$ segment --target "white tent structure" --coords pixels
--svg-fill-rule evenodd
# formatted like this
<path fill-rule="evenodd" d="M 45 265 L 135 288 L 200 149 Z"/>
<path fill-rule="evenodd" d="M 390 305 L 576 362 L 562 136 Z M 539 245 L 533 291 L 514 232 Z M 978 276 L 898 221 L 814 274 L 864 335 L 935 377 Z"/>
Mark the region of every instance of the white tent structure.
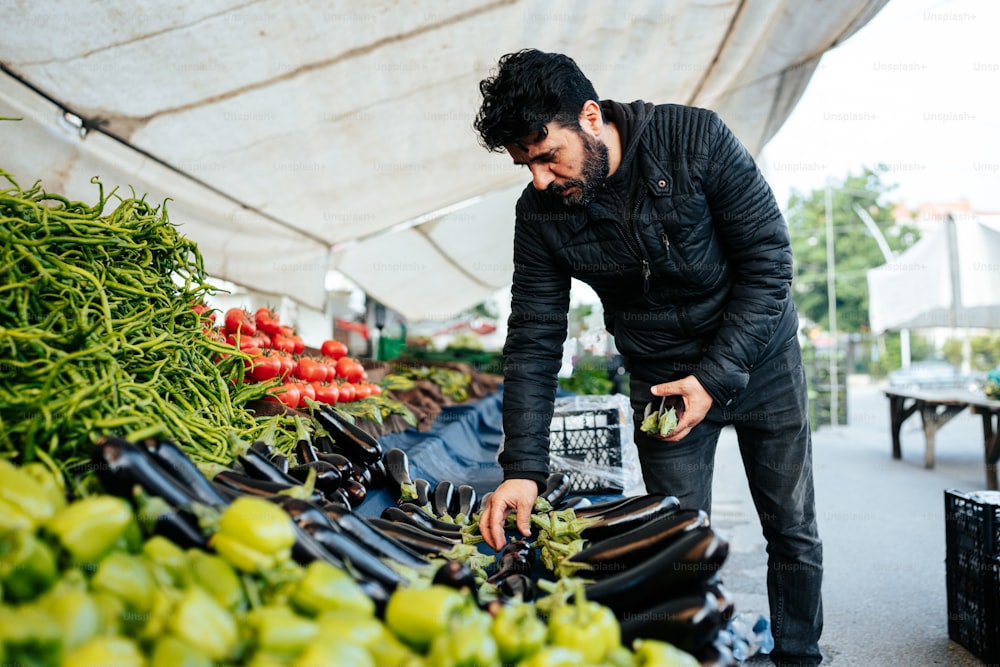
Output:
<path fill-rule="evenodd" d="M 973 216 L 964 216 L 959 221 L 950 215 L 937 230 L 924 236 L 913 246 L 894 260 L 867 272 L 869 295 L 869 319 L 873 333 L 903 329 L 940 327 L 955 328 L 1000 328 L 1000 231 L 981 222 Z"/>
<path fill-rule="evenodd" d="M 107 186 L 131 187 L 155 203 L 170 198 L 171 219 L 201 248 L 209 273 L 262 294 L 286 296 L 321 312 L 327 304 L 325 277 L 337 269 L 375 298 L 413 321 L 445 318 L 479 302 L 510 282 L 513 202 L 528 178 L 505 158 L 481 149 L 470 126 L 479 102 L 478 85 L 502 54 L 528 46 L 571 54 L 605 98 L 687 103 L 716 109 L 755 154 L 774 135 L 797 102 L 824 52 L 851 36 L 880 10 L 887 0 L 645 0 L 628 2 L 553 0 L 179 0 L 138 0 L 125 4 L 91 0 L 0 0 L 0 116 L 21 118 L 20 122 L 0 122 L 0 165 L 26 186 L 39 178 L 47 189 L 90 203 L 96 198 L 95 175 Z"/>

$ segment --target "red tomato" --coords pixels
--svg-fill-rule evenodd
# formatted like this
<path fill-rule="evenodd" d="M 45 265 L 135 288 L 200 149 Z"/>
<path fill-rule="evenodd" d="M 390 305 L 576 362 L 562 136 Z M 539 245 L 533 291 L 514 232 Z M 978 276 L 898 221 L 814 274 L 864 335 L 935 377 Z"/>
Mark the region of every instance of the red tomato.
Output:
<path fill-rule="evenodd" d="M 288 337 L 291 341 L 293 345 L 293 353 L 297 354 L 301 354 L 305 349 L 305 345 L 303 340 L 298 334 L 294 334 Z"/>
<path fill-rule="evenodd" d="M 315 393 L 317 401 L 327 404 L 334 404 L 338 402 L 339 392 L 337 385 L 324 382 L 312 383 Z"/>
<path fill-rule="evenodd" d="M 224 323 L 225 329 L 228 334 L 235 334 L 238 332 L 244 336 L 253 336 L 256 332 L 256 327 L 250 315 L 243 308 L 231 308 L 226 311 L 224 318 Z"/>
<path fill-rule="evenodd" d="M 345 379 L 349 382 L 357 382 L 361 380 L 365 377 L 365 371 L 363 366 L 357 361 L 348 357 L 343 357 L 337 361 L 337 375 Z"/>
<path fill-rule="evenodd" d="M 254 381 L 261 382 L 273 379 L 280 374 L 282 367 L 282 362 L 278 357 L 269 355 L 260 354 L 253 359 L 249 372 L 250 376 Z"/>
<path fill-rule="evenodd" d="M 339 393 L 338 402 L 342 403 L 354 401 L 356 391 L 354 385 L 349 383 L 338 384 L 338 389 Z"/>
<path fill-rule="evenodd" d="M 294 342 L 288 337 L 281 334 L 277 334 L 271 337 L 271 348 L 277 350 L 291 354 L 294 352 L 295 346 Z"/>
<path fill-rule="evenodd" d="M 294 328 L 289 326 L 284 325 L 280 325 L 278 333 L 284 336 L 289 337 L 295 334 Z"/>
<path fill-rule="evenodd" d="M 294 375 L 298 378 L 306 382 L 313 382 L 324 381 L 326 378 L 326 372 L 325 367 L 317 361 L 308 357 L 302 357 L 298 360 L 296 369 Z"/>
<path fill-rule="evenodd" d="M 279 402 L 290 408 L 295 409 L 299 407 L 301 398 L 301 394 L 299 388 L 295 384 L 287 383 L 274 387 L 268 388 L 265 399 Z"/>
<path fill-rule="evenodd" d="M 278 315 L 269 309 L 263 307 L 257 309 L 254 315 L 254 318 L 257 329 L 271 336 L 280 333 L 280 327 Z"/>
<path fill-rule="evenodd" d="M 287 354 L 280 353 L 275 355 L 279 359 L 280 365 L 279 378 L 285 379 L 292 375 L 297 365 L 296 360 Z"/>
<path fill-rule="evenodd" d="M 317 397 L 314 386 L 310 383 L 306 382 L 295 383 L 300 393 L 300 405 L 304 407 L 307 405 L 305 399 L 308 398 L 313 401 L 317 400 Z"/>
<path fill-rule="evenodd" d="M 382 390 L 380 385 L 372 383 L 369 383 L 369 387 L 371 388 L 371 396 L 378 396 L 382 394 Z"/>
<path fill-rule="evenodd" d="M 257 354 L 260 351 L 259 340 L 252 336 L 237 334 L 229 334 L 226 338 L 227 343 L 245 352 L 252 350 L 257 350 Z"/>
<path fill-rule="evenodd" d="M 360 400 L 369 397 L 371 394 L 371 387 L 366 383 L 355 383 L 355 399 Z"/>
<path fill-rule="evenodd" d="M 329 339 L 322 342 L 320 350 L 322 355 L 337 360 L 347 355 L 348 349 L 346 345 L 338 340 Z"/>

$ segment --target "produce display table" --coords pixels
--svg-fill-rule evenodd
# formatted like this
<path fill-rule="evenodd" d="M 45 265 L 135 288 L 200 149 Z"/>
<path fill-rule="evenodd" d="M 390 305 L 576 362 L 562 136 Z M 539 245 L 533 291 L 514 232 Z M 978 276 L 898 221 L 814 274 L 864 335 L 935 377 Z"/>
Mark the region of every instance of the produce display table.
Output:
<path fill-rule="evenodd" d="M 968 408 L 972 414 L 979 414 L 982 420 L 987 489 L 994 490 L 998 488 L 996 467 L 1000 454 L 997 423 L 1000 419 L 1000 400 L 992 400 L 980 394 L 962 390 L 936 390 L 912 391 L 889 389 L 884 392 L 889 400 L 892 443 L 892 458 L 901 459 L 900 429 L 903 423 L 915 413 L 920 413 L 925 437 L 925 468 L 934 468 L 935 435 L 938 430 L 955 416 Z"/>

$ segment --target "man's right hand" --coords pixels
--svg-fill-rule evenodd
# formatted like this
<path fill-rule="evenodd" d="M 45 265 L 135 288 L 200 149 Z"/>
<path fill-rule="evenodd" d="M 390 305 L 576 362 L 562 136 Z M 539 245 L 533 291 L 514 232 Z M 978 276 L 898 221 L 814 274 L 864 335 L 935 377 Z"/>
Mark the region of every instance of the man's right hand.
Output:
<path fill-rule="evenodd" d="M 479 523 L 479 530 L 486 543 L 495 550 L 500 550 L 506 542 L 504 526 L 507 517 L 513 510 L 516 514 L 516 523 L 518 531 L 526 538 L 530 533 L 530 516 L 539 490 L 536 482 L 526 479 L 508 479 L 499 485 L 489 497 L 485 507 L 481 508 Z"/>

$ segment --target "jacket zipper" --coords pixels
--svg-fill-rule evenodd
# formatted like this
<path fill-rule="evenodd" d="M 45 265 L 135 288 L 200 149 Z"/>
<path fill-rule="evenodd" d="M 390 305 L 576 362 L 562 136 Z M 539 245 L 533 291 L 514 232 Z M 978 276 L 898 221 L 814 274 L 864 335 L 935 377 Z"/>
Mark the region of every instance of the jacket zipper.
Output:
<path fill-rule="evenodd" d="M 638 216 L 643 199 L 641 196 L 637 201 L 634 208 L 632 218 L 629 222 L 629 229 L 627 230 L 617 221 L 614 223 L 628 248 L 636 258 L 640 260 L 642 266 L 643 286 L 643 293 L 649 292 L 649 279 L 651 272 L 649 262 L 641 251 L 641 242 L 635 231 L 635 220 Z"/>

